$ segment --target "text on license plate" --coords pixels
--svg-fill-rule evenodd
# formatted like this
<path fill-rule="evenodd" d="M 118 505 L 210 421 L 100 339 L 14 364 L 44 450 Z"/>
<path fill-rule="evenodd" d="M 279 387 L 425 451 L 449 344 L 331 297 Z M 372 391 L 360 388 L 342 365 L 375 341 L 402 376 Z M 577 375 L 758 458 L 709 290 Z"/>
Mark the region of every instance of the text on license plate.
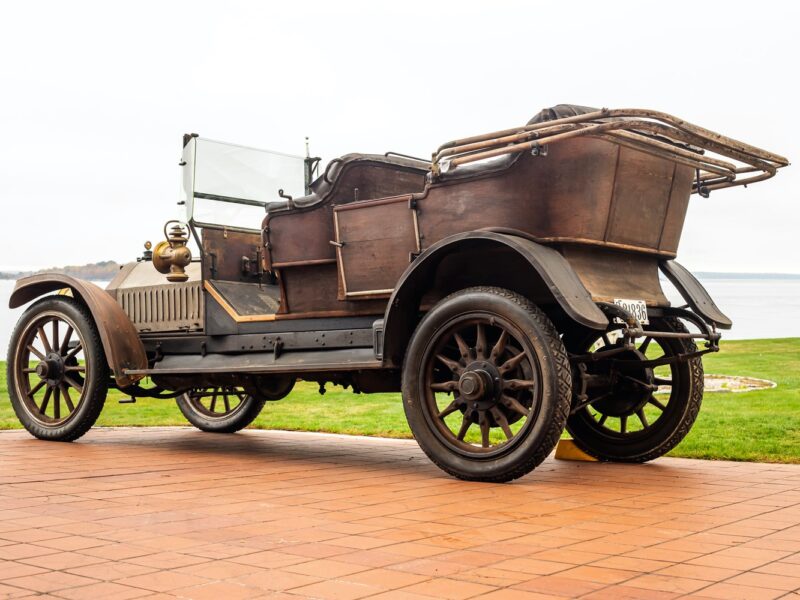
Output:
<path fill-rule="evenodd" d="M 647 309 L 645 301 L 641 300 L 627 299 L 615 299 L 614 303 L 633 315 L 641 324 L 649 324 L 647 313 Z"/>

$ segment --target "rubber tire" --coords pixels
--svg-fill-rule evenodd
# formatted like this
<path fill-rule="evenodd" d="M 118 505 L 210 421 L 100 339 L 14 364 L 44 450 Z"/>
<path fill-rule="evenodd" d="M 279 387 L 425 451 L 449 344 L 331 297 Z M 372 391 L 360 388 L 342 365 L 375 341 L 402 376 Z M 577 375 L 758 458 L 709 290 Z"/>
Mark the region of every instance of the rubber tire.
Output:
<path fill-rule="evenodd" d="M 38 439 L 52 441 L 71 442 L 83 436 L 95 423 L 103 408 L 108 391 L 109 375 L 109 368 L 98 331 L 90 312 L 81 302 L 67 296 L 58 295 L 42 298 L 29 307 L 20 318 L 12 334 L 9 346 L 7 360 L 7 380 L 9 397 L 16 416 L 28 432 Z M 16 348 L 23 330 L 28 322 L 40 314 L 49 311 L 56 311 L 65 314 L 78 326 L 84 342 L 83 352 L 86 361 L 91 361 L 94 366 L 92 380 L 85 380 L 84 386 L 88 386 L 85 397 L 67 421 L 55 427 L 48 427 L 33 419 L 17 392 L 16 382 L 14 377 Z"/>
<path fill-rule="evenodd" d="M 474 287 L 459 291 L 441 300 L 423 318 L 414 332 L 405 357 L 402 375 L 402 394 L 405 413 L 412 433 L 426 455 L 440 468 L 451 475 L 464 480 L 501 483 L 511 481 L 529 473 L 545 459 L 557 444 L 566 422 L 571 400 L 571 373 L 566 351 L 551 321 L 535 304 L 517 293 L 498 287 Z M 427 346 L 438 330 L 458 315 L 477 310 L 493 313 L 509 321 L 526 334 L 541 363 L 542 395 L 539 417 L 525 439 L 505 453 L 490 459 L 469 458 L 458 454 L 444 445 L 432 431 L 425 417 L 420 396 L 420 376 L 425 366 L 422 362 Z"/>
<path fill-rule="evenodd" d="M 257 380 L 256 384 L 253 389 L 254 395 L 267 401 L 277 401 L 282 399 L 289 395 L 293 389 L 296 383 L 296 377 L 286 376 L 287 377 L 273 376 L 269 379 L 265 379 Z M 272 384 L 272 388 L 264 384 Z"/>
<path fill-rule="evenodd" d="M 241 408 L 237 407 L 232 414 L 224 418 L 212 419 L 196 411 L 188 398 L 188 392 L 176 398 L 177 405 L 184 416 L 195 427 L 203 431 L 213 433 L 235 433 L 251 424 L 260 413 L 266 402 L 266 398 L 258 398 L 252 395 L 248 394 Z"/>
<path fill-rule="evenodd" d="M 677 402 L 671 413 L 663 416 L 652 425 L 657 428 L 651 437 L 628 444 L 620 444 L 619 440 L 599 436 L 597 431 L 588 426 L 581 414 L 571 415 L 567 423 L 567 430 L 573 438 L 575 445 L 588 454 L 602 461 L 630 463 L 643 463 L 662 456 L 678 445 L 689 432 L 697 417 L 702 403 L 704 384 L 704 372 L 701 358 L 697 357 L 677 365 L 677 375 L 680 379 L 679 395 L 669 400 L 669 406 Z M 665 339 L 664 343 L 670 344 L 674 350 L 684 353 L 694 352 L 698 348 L 692 339 Z M 688 328 L 679 320 L 671 317 L 657 320 L 661 330 L 673 332 L 688 332 Z"/>

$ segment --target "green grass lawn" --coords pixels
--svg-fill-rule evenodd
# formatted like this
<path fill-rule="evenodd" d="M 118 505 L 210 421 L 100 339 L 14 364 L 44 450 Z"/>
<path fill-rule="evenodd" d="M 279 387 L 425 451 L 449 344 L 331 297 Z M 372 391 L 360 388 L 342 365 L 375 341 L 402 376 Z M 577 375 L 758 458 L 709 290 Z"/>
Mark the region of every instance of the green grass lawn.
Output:
<path fill-rule="evenodd" d="M 699 418 L 690 434 L 670 455 L 675 456 L 714 459 L 800 463 L 800 338 L 768 340 L 723 341 L 721 353 L 705 356 L 706 373 L 744 375 L 777 381 L 778 388 L 742 393 L 710 393 L 705 396 Z M 410 437 L 398 394 L 357 395 L 328 385 L 328 394 L 320 396 L 314 383 L 299 382 L 290 396 L 282 401 L 269 403 L 254 424 L 258 428 L 315 431 L 395 437 Z M 133 404 L 119 404 L 122 394 L 112 391 L 98 423 L 102 426 L 123 426 L 187 425 L 174 401 L 145 399 Z M 8 400 L 4 362 L 0 379 L 0 429 L 20 427 Z"/>

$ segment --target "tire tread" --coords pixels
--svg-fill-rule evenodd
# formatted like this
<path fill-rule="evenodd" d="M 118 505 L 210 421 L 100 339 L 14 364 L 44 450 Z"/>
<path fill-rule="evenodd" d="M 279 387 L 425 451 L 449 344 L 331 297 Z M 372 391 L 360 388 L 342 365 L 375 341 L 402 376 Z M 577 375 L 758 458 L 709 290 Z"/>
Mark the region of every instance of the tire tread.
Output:
<path fill-rule="evenodd" d="M 245 401 L 249 404 L 228 423 L 215 423 L 207 420 L 196 412 L 185 398 L 185 394 L 177 397 L 176 402 L 181 412 L 184 416 L 193 426 L 202 431 L 212 433 L 221 433 L 226 434 L 235 433 L 248 426 L 258 417 L 266 402 L 266 399 L 260 399 L 248 394 Z"/>
<path fill-rule="evenodd" d="M 493 483 L 506 483 L 528 474 L 544 461 L 554 449 L 560 438 L 566 424 L 571 404 L 572 377 L 568 356 L 559 335 L 552 322 L 543 311 L 530 300 L 519 294 L 504 288 L 489 286 L 477 286 L 463 289 L 448 296 L 440 302 L 444 302 L 458 295 L 470 293 L 490 293 L 511 301 L 525 311 L 545 335 L 548 347 L 553 359 L 558 390 L 556 397 L 553 418 L 548 426 L 547 433 L 538 447 L 525 462 L 506 472 L 489 476 L 466 476 L 442 463 L 433 453 L 422 447 L 429 459 L 441 469 L 451 475 L 460 479 Z"/>

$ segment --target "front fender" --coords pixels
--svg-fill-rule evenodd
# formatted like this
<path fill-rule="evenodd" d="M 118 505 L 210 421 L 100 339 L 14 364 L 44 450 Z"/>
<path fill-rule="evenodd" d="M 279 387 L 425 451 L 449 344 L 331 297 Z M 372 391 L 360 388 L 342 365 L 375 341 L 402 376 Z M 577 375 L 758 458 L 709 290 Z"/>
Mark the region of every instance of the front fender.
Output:
<path fill-rule="evenodd" d="M 129 376 L 124 372 L 129 369 L 142 370 L 147 368 L 148 363 L 144 347 L 133 324 L 112 296 L 93 283 L 57 273 L 44 273 L 18 279 L 9 301 L 9 308 L 16 308 L 36 298 L 53 291 L 69 288 L 75 298 L 83 302 L 89 310 L 97 326 L 107 361 L 118 385 L 123 388 L 142 378 L 141 375 Z"/>
<path fill-rule="evenodd" d="M 519 236 L 487 230 L 480 230 L 450 236 L 439 241 L 424 251 L 406 270 L 397 283 L 388 304 L 384 317 L 384 355 L 389 362 L 398 363 L 416 322 L 420 300 L 431 286 L 437 268 L 443 258 L 452 253 L 482 245 L 508 248 L 521 257 L 531 270 L 519 273 L 519 279 L 534 278 L 569 318 L 583 326 L 593 329 L 604 330 L 608 324 L 608 319 L 597 306 L 569 263 L 561 254 L 552 248 Z"/>

